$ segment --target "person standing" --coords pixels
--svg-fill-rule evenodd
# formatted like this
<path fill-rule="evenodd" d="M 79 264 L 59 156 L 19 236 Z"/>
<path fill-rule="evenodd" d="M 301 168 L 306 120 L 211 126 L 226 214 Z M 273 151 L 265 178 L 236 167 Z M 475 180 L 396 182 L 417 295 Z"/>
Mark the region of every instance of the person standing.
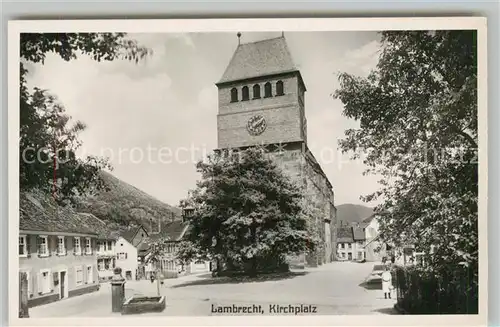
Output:
<path fill-rule="evenodd" d="M 391 299 L 392 278 L 392 275 L 388 266 L 386 266 L 384 271 L 381 276 L 382 280 L 382 289 L 384 293 L 384 298 L 387 299 L 387 298 Z"/>

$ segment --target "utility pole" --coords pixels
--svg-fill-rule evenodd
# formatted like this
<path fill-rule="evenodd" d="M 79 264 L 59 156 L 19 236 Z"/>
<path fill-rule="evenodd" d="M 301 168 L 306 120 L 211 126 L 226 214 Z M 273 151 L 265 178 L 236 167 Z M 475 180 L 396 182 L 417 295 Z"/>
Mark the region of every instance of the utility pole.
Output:
<path fill-rule="evenodd" d="M 157 288 L 157 296 L 160 296 L 160 273 L 159 264 L 159 260 L 157 260 L 156 265 Z"/>

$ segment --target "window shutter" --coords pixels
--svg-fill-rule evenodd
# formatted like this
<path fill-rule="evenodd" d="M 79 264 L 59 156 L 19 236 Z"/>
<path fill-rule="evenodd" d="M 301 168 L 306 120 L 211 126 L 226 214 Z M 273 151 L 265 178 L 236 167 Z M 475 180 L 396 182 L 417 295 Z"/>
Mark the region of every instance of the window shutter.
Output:
<path fill-rule="evenodd" d="M 37 248 L 37 254 L 40 254 L 41 241 L 41 237 L 40 236 L 36 236 L 37 244 L 36 242 Z"/>
<path fill-rule="evenodd" d="M 66 254 L 68 249 L 68 246 L 67 237 L 64 237 L 64 254 Z"/>
<path fill-rule="evenodd" d="M 28 286 L 28 295 L 32 295 L 33 293 L 33 280 L 30 272 L 28 272 L 30 271 L 26 272 L 27 276 Z"/>
<path fill-rule="evenodd" d="M 38 273 L 37 274 L 37 285 L 38 293 L 42 293 L 43 292 L 42 281 L 42 277 L 40 272 Z"/>
<path fill-rule="evenodd" d="M 51 242 L 52 238 L 49 236 L 48 235 L 46 241 L 47 247 L 47 251 L 49 256 L 52 256 L 52 251 L 53 249 L 51 245 L 52 245 Z"/>
<path fill-rule="evenodd" d="M 49 292 L 53 290 L 54 287 L 53 283 L 52 272 L 49 270 L 47 275 L 49 287 Z"/>
<path fill-rule="evenodd" d="M 73 253 L 75 256 L 76 252 L 76 239 L 77 238 L 73 237 L 72 240 Z"/>
<path fill-rule="evenodd" d="M 125 259 L 127 259 L 127 253 L 125 253 Z"/>
<path fill-rule="evenodd" d="M 30 238 L 31 240 L 31 235 L 27 234 L 29 235 L 26 235 L 26 248 L 28 257 L 30 257 L 31 251 L 31 243 Z"/>

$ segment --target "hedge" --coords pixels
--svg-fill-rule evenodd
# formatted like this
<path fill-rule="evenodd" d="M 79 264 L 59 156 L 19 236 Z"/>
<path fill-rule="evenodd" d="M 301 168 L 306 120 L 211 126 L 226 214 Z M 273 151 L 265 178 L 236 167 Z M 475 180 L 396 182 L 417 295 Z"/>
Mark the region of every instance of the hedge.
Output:
<path fill-rule="evenodd" d="M 413 314 L 478 314 L 478 284 L 474 277 L 477 271 L 459 266 L 452 268 L 448 267 L 440 271 L 431 273 L 421 270 L 417 267 L 412 268 L 404 267 L 395 267 L 397 298 L 397 302 L 399 307 L 408 313 Z"/>

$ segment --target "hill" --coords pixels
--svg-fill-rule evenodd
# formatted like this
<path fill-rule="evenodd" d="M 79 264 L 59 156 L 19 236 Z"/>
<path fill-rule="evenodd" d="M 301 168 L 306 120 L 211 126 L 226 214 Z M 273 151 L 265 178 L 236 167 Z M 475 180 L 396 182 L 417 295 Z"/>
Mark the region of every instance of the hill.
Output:
<path fill-rule="evenodd" d="M 368 217 L 373 214 L 373 209 L 369 207 L 363 205 L 351 204 L 342 204 L 337 206 L 337 222 L 338 226 L 344 225 L 348 225 L 354 222 L 361 222 Z"/>
<path fill-rule="evenodd" d="M 83 199 L 78 206 L 78 211 L 86 213 L 90 213 L 101 219 L 114 225 L 124 226 L 135 226 L 142 225 L 148 230 L 151 228 L 155 229 L 159 220 L 166 223 L 181 219 L 181 210 L 177 208 L 164 203 L 141 190 L 117 178 L 111 174 L 106 172 L 101 172 L 101 176 L 106 187 L 106 191 L 101 191 L 97 195 Z"/>

